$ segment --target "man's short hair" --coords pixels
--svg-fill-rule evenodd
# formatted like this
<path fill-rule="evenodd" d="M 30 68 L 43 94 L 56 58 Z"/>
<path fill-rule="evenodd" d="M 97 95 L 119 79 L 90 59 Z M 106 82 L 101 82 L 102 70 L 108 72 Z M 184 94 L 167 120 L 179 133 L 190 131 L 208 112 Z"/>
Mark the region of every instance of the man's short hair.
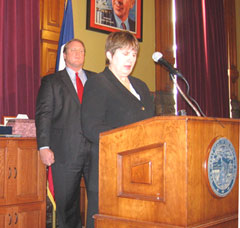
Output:
<path fill-rule="evenodd" d="M 83 48 L 84 48 L 84 52 L 86 52 L 84 43 L 82 43 L 84 42 L 79 39 L 75 38 L 71 40 L 66 43 L 63 50 L 63 53 L 66 53 L 69 45 L 71 42 L 76 41 L 82 44 Z"/>

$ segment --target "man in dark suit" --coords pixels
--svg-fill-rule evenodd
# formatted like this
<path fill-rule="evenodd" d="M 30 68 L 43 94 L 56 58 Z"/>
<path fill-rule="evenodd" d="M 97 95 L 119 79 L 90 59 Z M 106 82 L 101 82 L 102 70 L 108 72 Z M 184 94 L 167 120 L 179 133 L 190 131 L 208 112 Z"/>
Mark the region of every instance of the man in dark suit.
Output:
<path fill-rule="evenodd" d="M 82 41 L 77 39 L 73 39 L 66 44 L 63 51 L 64 60 L 66 65 L 65 69 L 54 74 L 43 77 L 37 99 L 36 112 L 35 116 L 37 133 L 37 141 L 41 159 L 44 164 L 52 167 L 52 171 L 59 228 L 82 228 L 80 216 L 80 183 L 82 176 L 84 177 L 86 188 L 88 184 L 88 160 L 90 145 L 87 139 L 83 136 L 81 122 L 81 97 L 80 93 L 84 91 L 78 89 L 78 84 L 83 87 L 88 77 L 94 74 L 93 72 L 82 70 L 85 57 L 85 47 Z"/>
<path fill-rule="evenodd" d="M 100 23 L 123 29 L 124 30 L 128 30 L 134 32 L 136 31 L 135 24 L 135 20 L 131 19 L 129 16 L 129 11 L 133 8 L 135 4 L 135 0 L 112 0 L 112 9 L 114 9 L 110 11 L 106 11 L 106 13 L 103 13 L 103 15 L 102 19 Z"/>

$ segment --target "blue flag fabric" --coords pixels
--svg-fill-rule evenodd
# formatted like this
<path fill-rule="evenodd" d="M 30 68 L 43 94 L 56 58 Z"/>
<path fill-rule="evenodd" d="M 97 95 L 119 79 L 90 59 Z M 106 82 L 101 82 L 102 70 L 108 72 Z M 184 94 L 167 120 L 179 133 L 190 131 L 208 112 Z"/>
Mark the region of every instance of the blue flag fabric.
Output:
<path fill-rule="evenodd" d="M 74 30 L 73 21 L 72 4 L 72 0 L 67 0 L 67 6 L 65 7 L 63 20 L 61 29 L 59 41 L 58 46 L 57 58 L 56 67 L 56 71 L 58 71 L 64 69 L 65 65 L 65 63 L 63 59 L 63 55 L 62 51 L 65 44 L 65 43 L 74 38 Z"/>

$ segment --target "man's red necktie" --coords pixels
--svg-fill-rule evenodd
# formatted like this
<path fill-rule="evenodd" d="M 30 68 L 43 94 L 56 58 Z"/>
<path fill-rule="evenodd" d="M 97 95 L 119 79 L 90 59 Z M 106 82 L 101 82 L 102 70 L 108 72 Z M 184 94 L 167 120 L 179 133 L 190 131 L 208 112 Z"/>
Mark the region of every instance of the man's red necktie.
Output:
<path fill-rule="evenodd" d="M 126 30 L 126 26 L 125 23 L 121 23 L 122 28 L 125 30 Z"/>
<path fill-rule="evenodd" d="M 78 72 L 76 72 L 76 81 L 77 91 L 80 102 L 81 103 L 82 103 L 82 99 L 83 91 L 84 88 L 82 83 L 78 75 Z"/>

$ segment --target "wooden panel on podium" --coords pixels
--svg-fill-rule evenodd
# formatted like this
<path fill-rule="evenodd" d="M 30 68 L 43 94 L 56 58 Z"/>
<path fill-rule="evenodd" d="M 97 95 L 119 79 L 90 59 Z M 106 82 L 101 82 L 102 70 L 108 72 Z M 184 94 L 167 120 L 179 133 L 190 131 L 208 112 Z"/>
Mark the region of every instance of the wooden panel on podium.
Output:
<path fill-rule="evenodd" d="M 95 215 L 95 227 L 116 227 L 120 228 L 131 227 L 137 228 L 144 227 L 156 228 L 185 227 L 237 228 L 238 218 L 238 174 L 231 190 L 226 196 L 216 196 L 210 187 L 207 169 L 209 162 L 209 152 L 218 138 L 225 138 L 230 141 L 236 153 L 235 175 L 238 171 L 239 143 L 239 120 L 195 117 L 173 117 L 156 117 L 110 131 L 101 134 L 100 139 L 99 166 L 99 214 Z M 228 171 L 234 170 L 229 163 Z"/>

